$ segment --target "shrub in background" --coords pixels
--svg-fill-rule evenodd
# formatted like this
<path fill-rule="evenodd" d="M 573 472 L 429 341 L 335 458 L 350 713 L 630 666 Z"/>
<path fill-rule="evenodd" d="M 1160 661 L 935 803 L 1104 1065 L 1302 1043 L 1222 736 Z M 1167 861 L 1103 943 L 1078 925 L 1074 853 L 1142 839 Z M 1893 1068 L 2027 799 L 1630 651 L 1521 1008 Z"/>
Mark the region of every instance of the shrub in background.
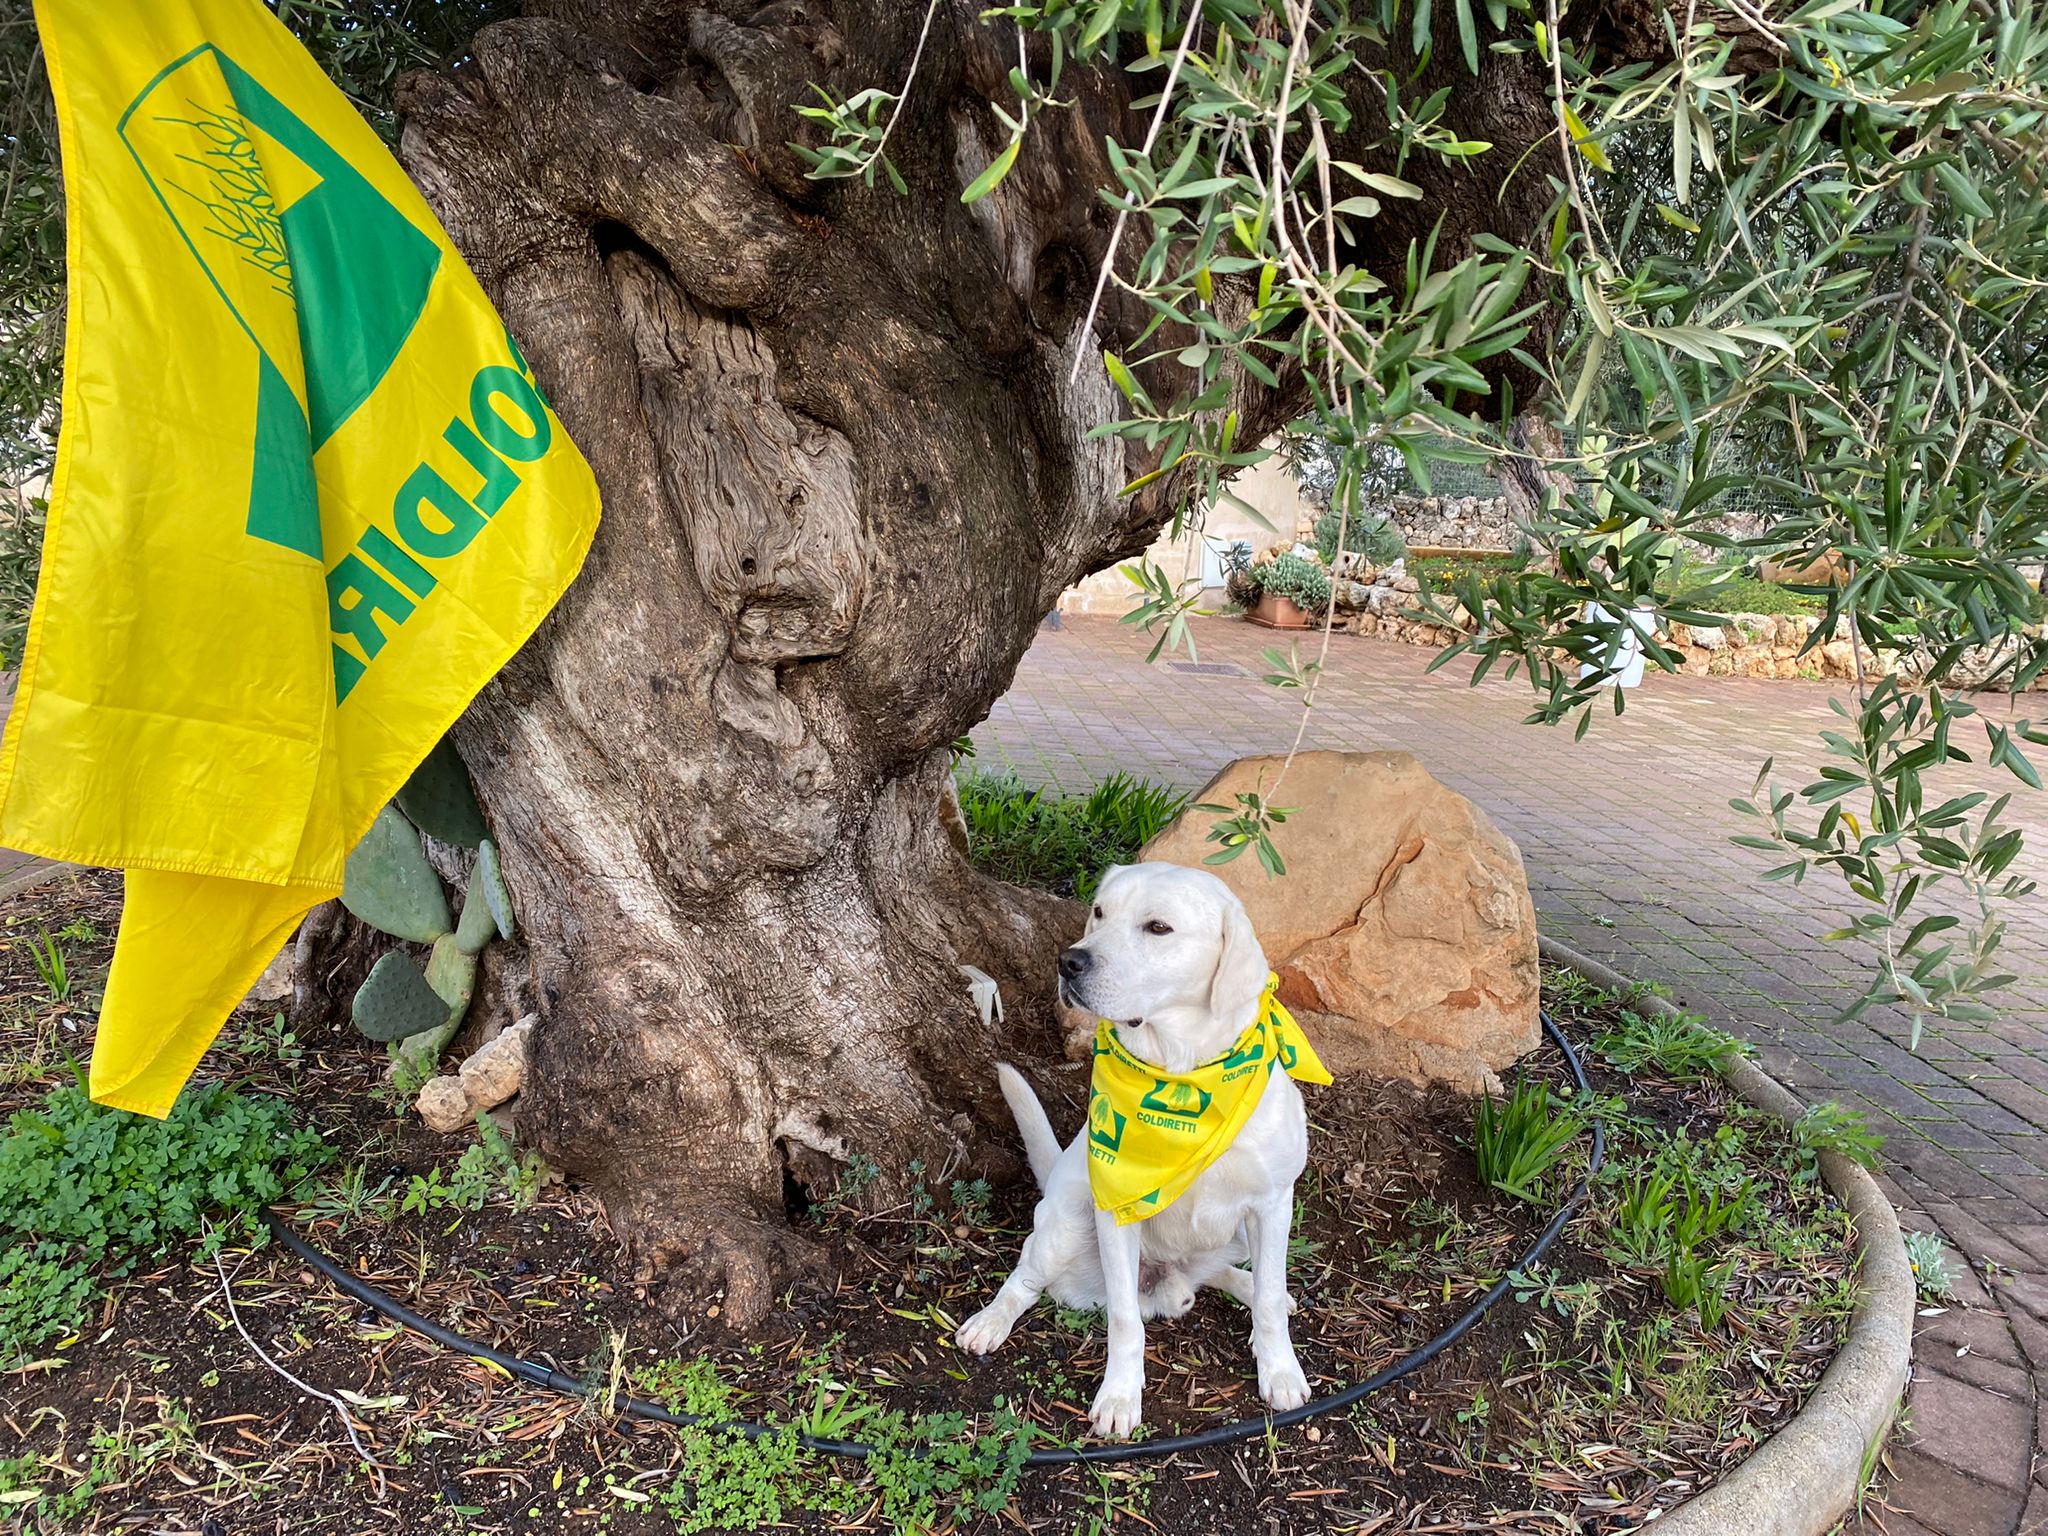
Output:
<path fill-rule="evenodd" d="M 1343 552 L 1362 556 L 1376 566 L 1390 564 L 1406 555 L 1405 541 L 1398 527 L 1384 516 L 1353 521 L 1344 529 Z M 1334 562 L 1338 554 L 1339 512 L 1333 510 L 1322 513 L 1314 526 L 1314 537 L 1317 550 L 1326 564 Z"/>
<path fill-rule="evenodd" d="M 1065 795 L 1055 789 L 1029 789 L 1012 773 L 972 773 L 958 777 L 958 794 L 975 867 L 996 878 L 1089 900 L 1106 866 L 1134 861 L 1140 848 L 1178 814 L 1188 799 L 1184 793 L 1119 772 L 1110 776 L 1085 795 Z"/>

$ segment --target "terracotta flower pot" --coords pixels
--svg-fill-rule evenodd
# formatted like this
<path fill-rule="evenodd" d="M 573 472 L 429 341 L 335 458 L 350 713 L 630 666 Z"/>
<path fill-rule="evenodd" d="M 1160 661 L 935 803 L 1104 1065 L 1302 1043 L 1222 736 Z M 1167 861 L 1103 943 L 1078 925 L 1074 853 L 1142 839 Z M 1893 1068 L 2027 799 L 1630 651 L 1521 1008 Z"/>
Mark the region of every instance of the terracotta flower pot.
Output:
<path fill-rule="evenodd" d="M 1312 616 L 1288 597 L 1265 590 L 1260 595 L 1256 605 L 1246 616 L 1250 621 L 1263 626 L 1280 629 L 1305 629 L 1312 626 Z"/>

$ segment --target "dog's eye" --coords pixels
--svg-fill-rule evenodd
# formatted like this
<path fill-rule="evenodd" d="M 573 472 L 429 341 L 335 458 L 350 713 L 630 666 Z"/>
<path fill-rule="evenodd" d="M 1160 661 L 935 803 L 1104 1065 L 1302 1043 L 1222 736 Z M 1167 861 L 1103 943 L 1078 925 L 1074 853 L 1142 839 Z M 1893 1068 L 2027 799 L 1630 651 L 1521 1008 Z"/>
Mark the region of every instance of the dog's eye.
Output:
<path fill-rule="evenodd" d="M 1156 935 L 1166 935 L 1174 932 L 1170 925 L 1160 920 L 1150 920 L 1144 926 L 1144 931 L 1149 934 Z"/>
<path fill-rule="evenodd" d="M 1101 906 L 1098 905 L 1093 908 L 1093 917 L 1098 920 L 1102 919 L 1104 914 Z"/>

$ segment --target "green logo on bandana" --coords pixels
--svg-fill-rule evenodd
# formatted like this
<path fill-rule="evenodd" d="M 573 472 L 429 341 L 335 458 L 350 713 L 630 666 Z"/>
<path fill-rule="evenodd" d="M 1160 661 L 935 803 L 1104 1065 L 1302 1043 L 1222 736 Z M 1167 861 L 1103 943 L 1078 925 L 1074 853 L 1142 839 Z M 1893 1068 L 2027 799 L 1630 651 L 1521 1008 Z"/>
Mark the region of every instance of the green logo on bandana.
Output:
<path fill-rule="evenodd" d="M 1127 1124 L 1126 1117 L 1116 1112 L 1107 1095 L 1091 1091 L 1089 1137 L 1092 1144 L 1112 1153 L 1118 1150 Z"/>
<path fill-rule="evenodd" d="M 1226 1073 L 1254 1064 L 1261 1060 L 1264 1054 L 1264 1044 L 1262 1039 L 1254 1039 L 1250 1043 L 1242 1045 L 1235 1049 L 1222 1061 L 1221 1066 Z"/>
<path fill-rule="evenodd" d="M 1199 1119 L 1212 1102 L 1213 1094 L 1185 1081 L 1155 1080 L 1155 1087 L 1141 1099 L 1141 1109 L 1189 1120 Z"/>

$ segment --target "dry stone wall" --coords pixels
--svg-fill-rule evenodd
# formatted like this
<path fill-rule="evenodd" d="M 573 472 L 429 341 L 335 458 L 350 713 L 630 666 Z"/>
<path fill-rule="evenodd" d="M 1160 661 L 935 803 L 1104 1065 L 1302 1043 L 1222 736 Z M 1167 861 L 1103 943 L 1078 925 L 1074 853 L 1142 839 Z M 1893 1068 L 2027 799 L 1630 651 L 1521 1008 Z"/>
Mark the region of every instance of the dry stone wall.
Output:
<path fill-rule="evenodd" d="M 1679 655 L 1679 672 L 1690 675 L 1774 679 L 1854 679 L 1858 660 L 1848 639 L 1836 638 L 1806 649 L 1818 621 L 1817 617 L 1734 614 L 1724 628 L 1667 624 L 1659 638 Z M 1442 649 L 1463 638 L 1471 619 L 1460 604 L 1448 605 L 1454 625 L 1444 625 L 1416 613 L 1421 600 L 1417 583 L 1398 562 L 1386 568 L 1355 567 L 1333 582 L 1337 630 L 1398 642 Z M 1966 688 L 1993 682 L 2010 655 L 2008 647 L 1980 647 L 1964 653 L 1947 682 Z M 1860 665 L 1866 679 L 1893 673 L 1915 674 L 1920 656 L 1882 657 L 1864 647 Z M 2031 691 L 2048 688 L 2046 676 Z"/>
<path fill-rule="evenodd" d="M 1397 495 L 1373 510 L 1393 522 L 1410 548 L 1439 548 L 1485 550 L 1509 550 L 1517 544 L 1517 532 L 1510 520 L 1506 499 L 1498 497 Z"/>

